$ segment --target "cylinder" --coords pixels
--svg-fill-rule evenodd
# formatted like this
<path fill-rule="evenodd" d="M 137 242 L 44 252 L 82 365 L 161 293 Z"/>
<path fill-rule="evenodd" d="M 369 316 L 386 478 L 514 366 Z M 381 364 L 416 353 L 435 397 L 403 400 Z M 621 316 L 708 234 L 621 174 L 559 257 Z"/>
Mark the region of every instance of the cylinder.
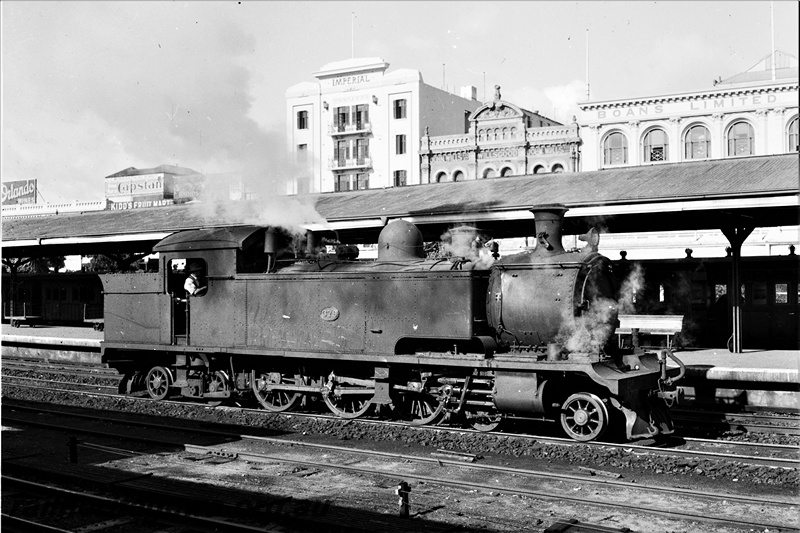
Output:
<path fill-rule="evenodd" d="M 547 348 L 547 361 L 559 361 L 563 358 L 562 354 L 563 346 L 558 343 L 548 343 Z"/>

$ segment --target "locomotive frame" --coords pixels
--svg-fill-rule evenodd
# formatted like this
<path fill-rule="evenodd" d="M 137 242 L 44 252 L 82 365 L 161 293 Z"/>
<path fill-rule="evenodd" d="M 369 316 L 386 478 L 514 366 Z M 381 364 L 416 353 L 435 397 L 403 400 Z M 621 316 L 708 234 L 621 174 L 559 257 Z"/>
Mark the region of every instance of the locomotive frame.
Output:
<path fill-rule="evenodd" d="M 434 424 L 446 417 L 459 418 L 478 430 L 494 430 L 504 418 L 513 414 L 560 420 L 567 435 L 581 442 L 600 438 L 610 426 L 621 426 L 628 440 L 673 432 L 664 399 L 676 399 L 665 360 L 671 353 L 605 352 L 602 342 L 594 342 L 588 350 L 568 352 L 555 338 L 563 309 L 574 318 L 587 314 L 594 291 L 609 292 L 610 264 L 591 244 L 577 254 L 560 249 L 563 207 L 553 206 L 534 210 L 540 245 L 530 254 L 504 258 L 487 269 L 470 260 L 424 260 L 421 234 L 412 224 L 397 220 L 386 226 L 379 239 L 379 258 L 372 263 L 315 259 L 280 263 L 280 235 L 270 228 L 247 226 L 185 231 L 168 236 L 153 249 L 160 254 L 159 273 L 102 275 L 106 313 L 102 360 L 122 373 L 121 392 L 145 391 L 156 400 L 175 394 L 219 404 L 237 394 L 252 392 L 263 408 L 282 413 L 319 399 L 339 418 L 357 418 L 374 409 L 414 424 Z M 180 265 L 198 267 L 207 288 L 202 296 L 184 295 Z"/>

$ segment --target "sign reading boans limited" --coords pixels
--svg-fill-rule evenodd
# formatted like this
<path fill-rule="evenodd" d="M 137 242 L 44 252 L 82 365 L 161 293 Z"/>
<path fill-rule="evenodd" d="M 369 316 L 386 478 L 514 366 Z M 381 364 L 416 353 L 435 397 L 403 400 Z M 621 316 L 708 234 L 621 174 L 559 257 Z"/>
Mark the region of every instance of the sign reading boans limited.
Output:
<path fill-rule="evenodd" d="M 143 196 L 163 195 L 164 189 L 164 173 L 149 174 L 108 178 L 105 179 L 106 199 L 125 198 L 131 198 Z"/>
<path fill-rule="evenodd" d="M 30 179 L 28 180 L 19 180 L 6 182 L 2 183 L 2 205 L 28 204 L 32 204 L 36 203 L 37 179 Z"/>

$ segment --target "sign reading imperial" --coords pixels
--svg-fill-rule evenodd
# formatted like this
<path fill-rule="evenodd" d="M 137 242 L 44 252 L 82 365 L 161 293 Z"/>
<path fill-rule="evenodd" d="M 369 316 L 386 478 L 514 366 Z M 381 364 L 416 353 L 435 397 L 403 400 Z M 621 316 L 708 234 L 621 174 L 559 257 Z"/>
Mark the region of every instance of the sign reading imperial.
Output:
<path fill-rule="evenodd" d="M 31 179 L 29 180 L 19 180 L 6 182 L 2 183 L 2 205 L 25 204 L 31 204 L 36 203 L 37 179 Z"/>
<path fill-rule="evenodd" d="M 119 177 L 113 178 L 106 178 L 105 186 L 106 188 L 106 198 L 115 198 L 158 195 L 163 194 L 164 188 L 164 173 L 157 174 L 149 174 Z"/>

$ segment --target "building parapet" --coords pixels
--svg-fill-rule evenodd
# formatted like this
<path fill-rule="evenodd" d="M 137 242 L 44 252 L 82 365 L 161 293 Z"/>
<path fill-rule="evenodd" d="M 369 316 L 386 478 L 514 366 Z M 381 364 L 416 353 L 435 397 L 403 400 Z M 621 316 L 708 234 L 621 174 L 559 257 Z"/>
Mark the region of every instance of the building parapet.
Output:
<path fill-rule="evenodd" d="M 577 125 L 570 125 L 566 126 L 559 126 L 529 129 L 526 134 L 526 140 L 529 142 L 544 142 L 549 140 L 572 139 L 577 138 L 579 134 Z"/>
<path fill-rule="evenodd" d="M 91 211 L 98 211 L 106 209 L 106 201 L 86 201 L 84 202 L 76 202 L 56 204 L 20 204 L 16 205 L 2 206 L 2 218 L 9 218 L 14 217 L 18 218 L 53 215 L 70 212 L 68 213 Z"/>

